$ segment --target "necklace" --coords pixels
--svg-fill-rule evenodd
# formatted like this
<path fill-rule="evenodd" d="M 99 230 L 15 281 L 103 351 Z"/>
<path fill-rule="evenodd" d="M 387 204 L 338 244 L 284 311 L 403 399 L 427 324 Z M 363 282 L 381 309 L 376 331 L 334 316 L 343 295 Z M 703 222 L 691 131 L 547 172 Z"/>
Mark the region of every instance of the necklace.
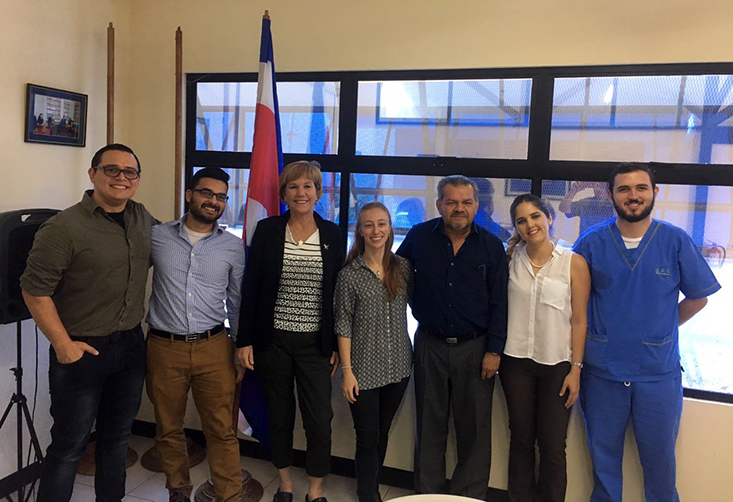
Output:
<path fill-rule="evenodd" d="M 364 259 L 364 264 L 373 272 L 374 272 L 377 277 L 381 279 L 382 271 L 381 266 L 378 264 L 372 265 L 368 263 Z"/>
<path fill-rule="evenodd" d="M 530 260 L 528 255 L 528 260 L 532 267 L 539 269 L 540 269 L 546 265 L 549 261 L 549 259 L 544 263 L 542 265 L 538 265 L 534 263 L 531 259 Z"/>
<path fill-rule="evenodd" d="M 289 225 L 287 225 L 287 227 L 288 233 L 292 242 L 295 243 L 296 247 L 300 247 L 303 245 L 304 241 L 301 239 L 297 241 L 295 239 L 293 236 L 292 232 Z"/>
<path fill-rule="evenodd" d="M 526 255 L 528 260 L 532 267 L 539 269 L 543 268 L 546 265 L 551 262 L 553 258 L 553 254 L 551 253 L 547 260 L 541 265 L 538 265 L 533 262 L 530 258 L 528 252 Z M 552 247 L 554 253 L 554 243 Z"/>

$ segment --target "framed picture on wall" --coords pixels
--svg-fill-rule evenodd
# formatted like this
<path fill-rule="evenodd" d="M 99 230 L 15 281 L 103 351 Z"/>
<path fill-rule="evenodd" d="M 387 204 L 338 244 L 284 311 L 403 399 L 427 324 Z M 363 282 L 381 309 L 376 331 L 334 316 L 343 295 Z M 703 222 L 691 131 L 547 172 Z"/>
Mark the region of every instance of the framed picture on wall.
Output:
<path fill-rule="evenodd" d="M 56 144 L 80 147 L 84 147 L 86 140 L 87 110 L 88 95 L 46 87 L 27 83 L 26 102 L 25 133 L 24 138 L 26 142 Z"/>

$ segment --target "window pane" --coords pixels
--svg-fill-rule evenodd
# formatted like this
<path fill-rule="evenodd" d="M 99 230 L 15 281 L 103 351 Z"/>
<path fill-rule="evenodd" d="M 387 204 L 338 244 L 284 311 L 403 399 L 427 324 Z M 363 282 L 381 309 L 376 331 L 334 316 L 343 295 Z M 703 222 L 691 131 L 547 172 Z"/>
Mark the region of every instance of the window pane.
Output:
<path fill-rule="evenodd" d="M 660 162 L 733 164 L 733 75 L 694 75 L 690 76 L 675 76 L 560 78 L 555 80 L 550 159 L 555 160 L 618 161 L 656 161 Z"/>
<path fill-rule="evenodd" d="M 353 234 L 359 209 L 368 202 L 377 201 L 382 202 L 389 209 L 392 216 L 395 235 L 395 251 L 409 230 L 416 224 L 439 216 L 435 203 L 437 196 L 437 185 L 442 177 L 428 176 L 366 174 L 351 174 L 351 195 L 349 215 L 349 233 Z M 516 195 L 527 192 L 531 180 L 481 178 L 471 178 L 476 182 L 479 189 L 479 208 L 474 221 L 499 237 L 505 242 L 511 235 L 512 228 L 509 216 L 509 206 Z"/>
<path fill-rule="evenodd" d="M 356 155 L 404 156 L 444 156 L 457 157 L 527 159 L 529 115 L 532 79 L 503 80 L 400 81 L 359 82 Z"/>
<path fill-rule="evenodd" d="M 336 153 L 338 144 L 339 82 L 281 82 L 277 84 L 280 114 L 283 153 L 302 153 L 325 154 Z M 257 90 L 257 82 L 197 83 L 196 136 L 196 151 L 224 151 L 247 152 L 252 151 Z"/>
<path fill-rule="evenodd" d="M 241 237 L 243 232 L 244 215 L 250 170 L 242 168 L 223 168 L 231 177 L 229 184 L 227 208 L 219 221 L 220 225 L 226 226 L 227 230 Z M 340 173 L 323 172 L 323 195 L 316 205 L 315 210 L 325 219 L 338 223 L 340 192 Z M 201 169 L 201 167 L 194 167 L 194 173 Z"/>
<path fill-rule="evenodd" d="M 693 239 L 711 267 L 722 289 L 710 297 L 707 306 L 697 315 L 680 328 L 680 348 L 683 368 L 683 385 L 687 388 L 729 394 L 733 394 L 733 373 L 730 369 L 729 361 L 733 360 L 733 332 L 720 328 L 728 322 L 728 311 L 733 303 L 733 258 L 731 236 L 733 225 L 733 187 L 715 186 L 659 185 L 653 217 L 671 223 L 684 229 Z M 543 196 L 550 200 L 556 214 L 552 227 L 553 234 L 563 245 L 572 246 L 577 238 L 580 227 L 615 216 L 613 206 L 605 192 L 605 183 L 569 182 L 545 182 L 543 184 Z"/>
<path fill-rule="evenodd" d="M 560 244 L 566 247 L 571 247 L 579 235 L 592 226 L 616 216 L 613 204 L 608 194 L 607 182 L 570 182 L 562 180 L 543 180 L 542 185 L 542 196 L 550 202 L 551 207 L 554 211 L 551 232 L 553 237 L 559 240 Z"/>

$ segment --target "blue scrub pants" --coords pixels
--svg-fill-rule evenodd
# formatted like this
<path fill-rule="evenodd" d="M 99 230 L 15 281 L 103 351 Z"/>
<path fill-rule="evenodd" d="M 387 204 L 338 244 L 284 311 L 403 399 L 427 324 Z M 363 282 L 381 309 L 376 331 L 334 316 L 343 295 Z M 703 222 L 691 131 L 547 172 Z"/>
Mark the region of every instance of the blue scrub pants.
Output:
<path fill-rule="evenodd" d="M 590 502 L 622 502 L 622 464 L 625 433 L 630 419 L 633 424 L 640 459 L 643 470 L 645 494 L 647 502 L 679 502 L 676 486 L 675 444 L 678 432 L 682 408 L 681 375 L 669 380 L 650 382 L 616 382 L 583 372 L 580 400 L 585 421 L 594 475 L 594 487 Z"/>

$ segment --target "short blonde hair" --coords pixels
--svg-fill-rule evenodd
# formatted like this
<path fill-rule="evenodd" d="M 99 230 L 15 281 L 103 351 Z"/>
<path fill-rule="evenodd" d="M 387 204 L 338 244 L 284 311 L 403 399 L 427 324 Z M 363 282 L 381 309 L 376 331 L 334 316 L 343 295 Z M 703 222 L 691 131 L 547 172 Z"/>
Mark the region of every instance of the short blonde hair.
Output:
<path fill-rule="evenodd" d="M 279 181 L 279 195 L 281 200 L 284 200 L 284 195 L 287 184 L 304 177 L 311 180 L 315 186 L 318 199 L 320 199 L 323 193 L 322 186 L 322 176 L 320 164 L 316 161 L 309 161 L 304 160 L 291 163 L 286 166 L 280 176 Z"/>

